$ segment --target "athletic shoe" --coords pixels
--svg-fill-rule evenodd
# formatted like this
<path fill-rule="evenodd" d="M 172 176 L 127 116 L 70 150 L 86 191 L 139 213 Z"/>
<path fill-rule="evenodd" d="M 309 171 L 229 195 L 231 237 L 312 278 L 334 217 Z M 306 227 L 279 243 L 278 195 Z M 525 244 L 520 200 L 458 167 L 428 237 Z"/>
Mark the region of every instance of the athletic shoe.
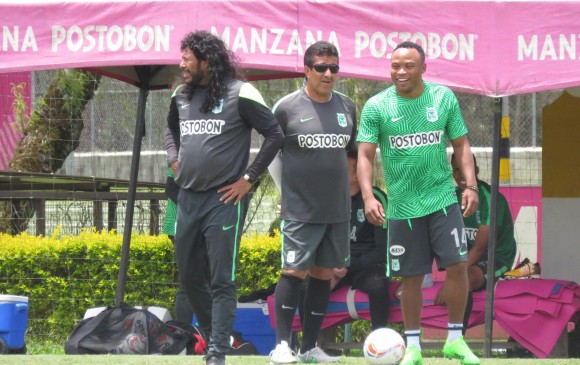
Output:
<path fill-rule="evenodd" d="M 541 268 L 539 263 L 534 263 L 530 262 L 528 258 L 525 258 L 515 269 L 506 272 L 502 274 L 502 277 L 509 279 L 510 278 L 521 278 L 537 276 L 541 273 Z"/>
<path fill-rule="evenodd" d="M 315 347 L 303 354 L 299 352 L 297 358 L 303 363 L 334 363 L 339 361 L 340 357 L 330 356 L 324 352 L 321 348 Z"/>
<path fill-rule="evenodd" d="M 461 364 L 466 365 L 479 365 L 480 361 L 478 357 L 474 355 L 464 340 L 463 336 L 450 343 L 447 340 L 443 348 L 443 353 L 445 357 L 450 358 L 456 358 L 461 360 Z"/>
<path fill-rule="evenodd" d="M 416 346 L 412 345 L 411 345 L 406 348 L 405 354 L 401 362 L 400 361 L 400 365 L 422 365 L 423 363 L 423 359 L 421 353 L 421 352 Z"/>
<path fill-rule="evenodd" d="M 281 341 L 281 343 L 277 345 L 275 349 L 270 352 L 270 364 L 283 364 L 296 363 L 297 361 L 294 352 L 290 348 L 286 341 Z"/>
<path fill-rule="evenodd" d="M 209 355 L 205 357 L 205 361 L 206 365 L 226 365 L 225 360 L 224 358 L 213 355 Z"/>

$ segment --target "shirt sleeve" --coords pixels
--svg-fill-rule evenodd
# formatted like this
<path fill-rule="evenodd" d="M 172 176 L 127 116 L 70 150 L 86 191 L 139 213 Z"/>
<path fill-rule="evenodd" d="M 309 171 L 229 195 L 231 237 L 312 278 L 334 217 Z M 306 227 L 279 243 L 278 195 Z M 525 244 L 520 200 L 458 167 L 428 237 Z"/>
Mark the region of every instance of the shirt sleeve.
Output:
<path fill-rule="evenodd" d="M 491 197 L 488 189 L 484 188 L 482 185 L 478 184 L 480 190 L 478 196 L 479 194 L 479 203 L 478 210 L 480 213 L 480 225 L 490 225 L 490 209 Z"/>
<path fill-rule="evenodd" d="M 178 153 L 180 146 L 179 118 L 179 114 L 176 103 L 175 97 L 172 97 L 168 114 L 167 121 L 167 128 L 166 128 L 164 141 L 166 150 L 168 155 L 168 163 L 171 164 L 178 160 Z"/>
<path fill-rule="evenodd" d="M 284 137 L 281 129 L 273 114 L 264 103 L 260 95 L 259 99 L 253 91 L 242 88 L 238 104 L 240 116 L 245 120 L 265 138 L 256 157 L 245 172 L 255 179 L 262 175 L 268 167 L 281 147 L 283 142 Z"/>
<path fill-rule="evenodd" d="M 380 113 L 376 109 L 376 107 L 372 101 L 372 97 L 364 106 L 361 112 L 360 125 L 358 129 L 357 142 L 364 142 L 369 143 L 378 144 L 379 140 L 379 135 Z"/>
<path fill-rule="evenodd" d="M 349 142 L 346 147 L 346 150 L 349 151 L 356 150 L 357 147 L 356 142 L 357 128 L 356 107 L 352 101 L 352 108 L 351 115 L 353 122 L 353 126 Z"/>
<path fill-rule="evenodd" d="M 462 115 L 460 109 L 457 99 L 451 90 L 448 90 L 449 96 L 449 116 L 447 126 L 447 134 L 451 140 L 453 140 L 462 136 L 467 135 L 468 131 L 466 126 Z"/>

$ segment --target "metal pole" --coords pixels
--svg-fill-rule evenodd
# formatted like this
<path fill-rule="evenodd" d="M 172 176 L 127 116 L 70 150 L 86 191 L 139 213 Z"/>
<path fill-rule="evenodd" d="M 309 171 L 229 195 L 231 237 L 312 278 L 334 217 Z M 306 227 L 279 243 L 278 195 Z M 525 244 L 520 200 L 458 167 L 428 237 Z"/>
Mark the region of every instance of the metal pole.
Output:
<path fill-rule="evenodd" d="M 502 98 L 496 98 L 495 101 L 492 155 L 491 190 L 490 215 L 490 231 L 488 243 L 488 262 L 487 277 L 491 279 L 487 280 L 486 289 L 485 331 L 485 333 L 483 357 L 487 358 L 491 358 L 491 353 L 493 329 L 494 283 L 494 274 L 495 250 L 497 238 L 497 201 L 499 185 L 499 152 L 501 132 L 502 116 Z"/>
<path fill-rule="evenodd" d="M 536 147 L 537 139 L 537 130 L 536 132 L 537 124 L 537 110 L 536 112 L 537 104 L 537 95 L 536 93 L 532 93 L 532 143 L 532 147 Z"/>
<path fill-rule="evenodd" d="M 141 146 L 145 128 L 145 107 L 148 94 L 149 83 L 148 66 L 136 66 L 140 79 L 140 84 L 135 131 L 133 147 L 129 186 L 125 219 L 125 224 L 123 234 L 123 240 L 120 265 L 119 267 L 118 284 L 115 299 L 115 306 L 120 305 L 124 299 L 125 287 L 129 262 L 130 243 L 133 224 L 134 206 L 136 194 L 140 157 Z"/>

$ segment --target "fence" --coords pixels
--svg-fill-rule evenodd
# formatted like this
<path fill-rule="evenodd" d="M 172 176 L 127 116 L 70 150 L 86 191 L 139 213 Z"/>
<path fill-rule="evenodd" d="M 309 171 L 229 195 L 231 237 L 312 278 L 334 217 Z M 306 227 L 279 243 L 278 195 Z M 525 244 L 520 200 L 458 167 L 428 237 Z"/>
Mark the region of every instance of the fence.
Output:
<path fill-rule="evenodd" d="M 82 114 L 82 126 L 77 140 L 69 140 L 61 137 L 60 144 L 78 145 L 61 164 L 57 173 L 84 177 L 93 176 L 99 178 L 128 179 L 137 104 L 138 90 L 134 87 L 116 80 L 104 77 L 97 86 L 94 98 L 88 101 Z M 512 180 L 510 185 L 541 186 L 542 108 L 560 95 L 561 91 L 547 92 L 514 96 L 509 98 L 512 157 Z M 166 162 L 163 138 L 171 90 L 150 91 L 146 108 L 145 127 L 146 131 L 142 146 L 142 155 L 139 172 L 139 181 L 162 184 L 165 180 Z M 462 93 L 457 93 L 458 100 L 470 132 L 469 136 L 470 142 L 479 155 L 483 178 L 489 180 L 488 167 L 490 165 L 494 98 Z M 54 84 L 58 71 L 32 72 L 30 89 L 31 95 L 14 96 L 10 87 L 2 87 L 0 118 L 2 125 L 0 139 L 5 147 L 8 139 L 6 128 L 17 131 L 28 111 L 20 112 L 20 116 L 9 106 L 15 99 L 37 108 L 47 103 L 48 91 Z M 45 218 L 49 228 L 59 224 L 74 233 L 91 223 L 86 214 L 93 209 L 84 202 L 68 200 L 47 203 Z M 275 216 L 273 207 L 278 203 L 279 196 L 275 189 L 268 187 L 258 193 L 259 200 L 253 198 L 247 233 L 264 233 Z M 367 99 L 388 85 L 384 82 L 343 79 L 338 82 L 337 89 L 353 97 L 359 112 Z M 262 81 L 255 83 L 269 105 L 273 105 L 280 97 L 300 87 L 302 79 Z M 150 211 L 149 201 L 137 201 L 134 228 L 138 230 L 149 231 Z M 17 78 L 0 73 L 0 84 L 23 80 L 22 74 Z M 259 148 L 260 137 L 255 135 L 252 144 L 253 152 Z M 124 207 L 122 202 L 115 208 L 118 215 L 124 215 Z M 382 186 L 380 168 L 376 168 L 377 184 Z M 164 210 L 164 202 L 160 200 L 159 209 L 162 218 Z M 36 233 L 32 225 L 28 232 Z M 49 130 L 51 125 L 54 121 L 48 119 Z M 122 233 L 122 224 L 116 227 Z M 6 148 L 1 153 L 7 155 Z M 110 208 L 106 206 L 105 215 Z"/>
<path fill-rule="evenodd" d="M 52 140 L 51 127 L 55 128 L 59 121 L 47 119 L 48 132 L 40 136 L 48 141 L 76 147 L 61 163 L 57 173 L 76 176 L 77 189 L 83 179 L 95 180 L 106 179 L 128 180 L 138 93 L 136 88 L 113 79 L 103 78 L 98 85 L 94 98 L 88 101 L 82 114 L 80 130 L 76 131 L 78 138 L 71 134 L 60 135 L 56 141 Z M 150 184 L 148 193 L 156 194 L 157 200 L 149 197 L 136 201 L 133 230 L 140 233 L 159 232 L 164 217 L 165 201 L 162 194 L 167 166 L 163 138 L 171 90 L 150 91 L 146 108 L 145 129 L 139 173 L 139 182 Z M 541 185 L 542 108 L 557 99 L 561 91 L 539 93 L 509 97 L 509 113 L 511 121 L 511 179 L 506 187 L 517 187 L 536 199 Z M 45 188 L 44 210 L 33 209 L 29 217 L 31 223 L 42 219 L 44 232 L 35 224 L 27 224 L 27 232 L 33 234 L 50 234 L 58 226 L 62 234 L 74 234 L 100 224 L 103 228 L 115 228 L 120 235 L 124 229 L 124 221 L 113 217 L 125 217 L 126 202 L 120 194 L 116 200 L 110 196 L 91 199 L 74 194 L 60 195 L 57 200 L 49 196 L 57 190 L 49 181 Z M 18 79 L 0 73 L 0 117 L 0 153 L 5 160 L 12 158 L 13 149 L 22 133 L 23 120 L 27 121 L 31 111 L 25 111 L 20 114 L 14 112 L 13 101 L 20 100 L 20 107 L 31 105 L 38 108 L 55 105 L 47 97 L 48 91 L 54 82 L 57 71 L 34 72 L 31 77 L 30 94 L 14 95 L 11 87 L 4 85 Z M 480 178 L 489 181 L 491 174 L 493 107 L 494 99 L 484 96 L 456 93 L 470 133 L 469 137 L 480 166 Z M 276 217 L 275 205 L 279 203 L 279 195 L 267 175 L 252 198 L 245 228 L 246 234 L 262 234 L 268 231 Z M 526 208 L 518 210 L 517 220 L 521 228 L 516 233 L 519 242 L 526 242 L 528 251 L 533 251 L 539 243 L 541 224 L 541 210 L 527 208 L 540 206 L 537 201 L 530 202 L 512 201 L 510 205 Z M 347 79 L 338 82 L 338 89 L 354 99 L 359 112 L 367 99 L 385 87 L 386 83 Z M 302 85 L 302 79 L 285 80 L 261 81 L 255 83 L 269 105 L 273 105 L 279 98 Z M 1 186 L 1 197 L 10 200 L 29 201 L 33 194 L 32 183 L 24 179 L 20 190 L 9 184 Z M 378 160 L 375 174 L 377 185 L 384 186 Z M 9 181 L 16 176 L 15 169 L 2 168 Z M 260 144 L 260 136 L 254 136 L 252 146 L 254 154 Z M 35 152 L 23 157 L 34 158 L 44 155 Z M 67 298 L 48 298 L 53 301 L 67 300 Z M 74 125 L 71 117 L 71 130 L 79 127 Z M 126 190 L 126 183 L 117 190 Z M 61 102 L 66 101 L 61 94 Z"/>

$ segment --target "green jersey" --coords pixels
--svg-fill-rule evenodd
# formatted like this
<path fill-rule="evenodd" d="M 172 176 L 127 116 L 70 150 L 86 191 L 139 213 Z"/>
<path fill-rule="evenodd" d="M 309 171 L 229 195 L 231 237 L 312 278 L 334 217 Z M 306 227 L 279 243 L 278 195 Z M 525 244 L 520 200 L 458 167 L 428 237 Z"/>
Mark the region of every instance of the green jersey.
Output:
<path fill-rule="evenodd" d="M 499 192 L 497 199 L 497 239 L 495 257 L 495 261 L 506 267 L 506 270 L 510 270 L 514 262 L 517 250 L 514 235 L 514 225 L 509 206 L 505 197 Z M 491 200 L 490 185 L 477 179 L 477 183 L 479 190 L 479 204 L 476 213 L 464 219 L 465 231 L 469 249 L 473 246 L 480 225 L 490 225 L 490 210 Z M 461 189 L 457 188 L 458 198 L 460 201 L 461 193 Z M 501 267 L 496 268 L 501 270 Z"/>
<path fill-rule="evenodd" d="M 425 216 L 456 203 L 455 189 L 452 180 L 452 171 L 447 158 L 447 138 L 452 140 L 467 134 L 467 129 L 463 120 L 455 95 L 447 87 L 425 82 L 425 89 L 420 97 L 412 99 L 402 97 L 397 94 L 394 85 L 369 99 L 362 110 L 360 127 L 358 133 L 357 141 L 379 144 L 389 202 L 387 213 L 388 219 L 405 219 Z"/>
<path fill-rule="evenodd" d="M 162 229 L 164 233 L 170 236 L 175 236 L 175 230 L 177 214 L 177 205 L 175 201 L 168 197 L 165 215 L 164 223 Z M 168 167 L 167 176 L 173 179 L 168 179 L 168 184 L 175 184 L 174 179 L 173 181 L 174 175 L 170 165 Z"/>

